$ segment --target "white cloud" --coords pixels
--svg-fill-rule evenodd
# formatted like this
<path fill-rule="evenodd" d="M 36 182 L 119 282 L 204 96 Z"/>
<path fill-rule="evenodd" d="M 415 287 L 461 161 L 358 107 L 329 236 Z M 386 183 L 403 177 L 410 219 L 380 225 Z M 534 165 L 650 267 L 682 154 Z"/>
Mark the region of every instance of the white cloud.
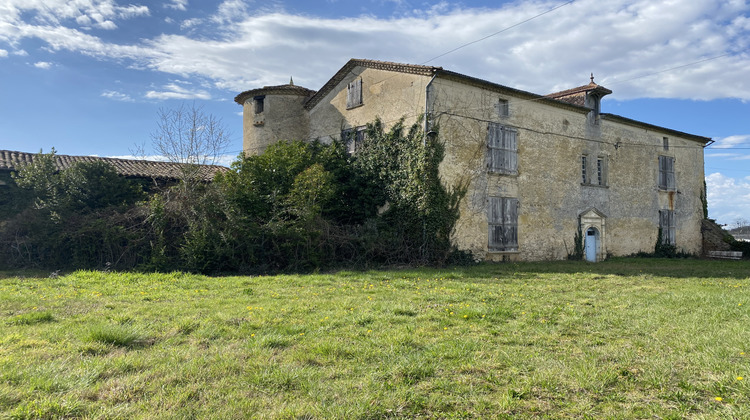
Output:
<path fill-rule="evenodd" d="M 35 67 L 41 69 L 47 69 L 51 68 L 52 64 L 53 63 L 47 62 L 37 62 L 33 64 L 34 66 Z"/>
<path fill-rule="evenodd" d="M 119 101 L 126 102 L 134 102 L 134 99 L 128 95 L 120 92 L 108 90 L 109 91 L 106 91 L 102 92 L 101 96 L 107 98 Z"/>
<path fill-rule="evenodd" d="M 740 218 L 750 219 L 750 176 L 743 179 L 731 178 L 717 172 L 711 174 L 706 177 L 706 181 L 709 213 L 709 217 L 715 219 L 722 224 L 730 224 Z"/>
<path fill-rule="evenodd" d="M 531 18 L 560 4 L 551 0 L 508 3 L 498 8 L 465 8 L 445 2 L 423 11 L 414 11 L 391 18 L 365 16 L 334 19 L 280 12 L 253 11 L 241 0 L 225 0 L 207 20 L 183 20 L 182 30 L 209 21 L 225 23 L 210 37 L 166 34 L 134 44 L 111 44 L 73 28 L 62 26 L 61 21 L 81 19 L 95 25 L 149 14 L 147 6 L 119 6 L 112 0 L 8 0 L 0 8 L 0 42 L 14 43 L 25 38 L 38 38 L 53 50 L 68 50 L 101 58 L 132 60 L 134 66 L 187 77 L 196 76 L 212 81 L 215 87 L 239 91 L 260 86 L 285 83 L 291 75 L 299 84 L 316 90 L 351 57 L 367 58 L 421 64 L 431 58 Z M 647 97 L 704 99 L 725 98 L 750 99 L 750 18 L 750 4 L 742 0 L 675 0 L 661 3 L 650 0 L 579 0 L 540 17 L 427 63 L 540 94 L 587 83 L 590 71 L 597 75 L 597 82 L 613 89 L 618 100 Z M 664 70 L 724 55 L 729 55 L 669 71 Z M 166 5 L 179 10 L 183 0 L 174 0 Z M 21 19 L 22 14 L 33 12 L 33 18 Z"/>
<path fill-rule="evenodd" d="M 146 93 L 146 98 L 151 99 L 163 100 L 172 99 L 179 99 L 183 100 L 194 99 L 199 99 L 206 100 L 211 99 L 211 95 L 206 90 L 196 90 L 192 91 L 182 87 L 174 83 L 171 83 L 164 86 L 165 90 L 157 91 L 153 90 Z"/>
<path fill-rule="evenodd" d="M 9 54 L 7 50 L 1 49 L 0 50 L 0 58 L 7 57 Z"/>
<path fill-rule="evenodd" d="M 722 149 L 740 147 L 750 147 L 750 135 L 735 135 L 717 139 L 715 143 L 710 146 L 711 149 Z"/>
<path fill-rule="evenodd" d="M 113 22 L 111 20 L 107 20 L 96 24 L 98 25 L 95 26 L 101 29 L 110 30 L 112 30 L 117 29 L 117 25 Z"/>
<path fill-rule="evenodd" d="M 182 11 L 187 11 L 188 0 L 172 0 L 171 3 L 166 3 L 163 7 Z"/>

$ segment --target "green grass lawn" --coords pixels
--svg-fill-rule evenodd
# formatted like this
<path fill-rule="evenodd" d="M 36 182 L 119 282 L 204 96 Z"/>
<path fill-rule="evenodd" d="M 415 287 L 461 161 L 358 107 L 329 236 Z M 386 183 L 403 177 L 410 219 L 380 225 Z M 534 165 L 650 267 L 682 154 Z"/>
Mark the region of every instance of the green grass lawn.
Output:
<path fill-rule="evenodd" d="M 55 278 L 21 277 L 16 273 L 0 275 L 0 418 L 342 418 L 750 418 L 750 262 L 723 261 L 617 259 L 596 264 L 574 262 L 482 265 L 468 268 L 424 269 L 251 277 L 207 277 L 180 273 L 158 274 L 77 272 Z"/>

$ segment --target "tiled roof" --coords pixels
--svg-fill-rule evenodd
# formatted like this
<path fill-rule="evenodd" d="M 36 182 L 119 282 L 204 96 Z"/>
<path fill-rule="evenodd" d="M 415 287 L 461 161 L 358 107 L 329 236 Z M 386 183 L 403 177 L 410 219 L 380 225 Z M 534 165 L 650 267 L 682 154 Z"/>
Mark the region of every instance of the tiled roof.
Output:
<path fill-rule="evenodd" d="M 285 85 L 267 86 L 261 88 L 249 90 L 238 94 L 234 99 L 236 103 L 243 105 L 246 100 L 255 96 L 270 94 L 274 94 L 306 96 L 311 96 L 315 94 L 315 91 L 303 87 L 290 84 Z"/>
<path fill-rule="evenodd" d="M 389 71 L 430 76 L 443 68 L 437 67 L 389 62 L 373 60 L 359 59 L 350 59 L 323 87 L 308 100 L 304 107 L 308 110 L 312 108 L 329 93 L 347 76 L 351 69 L 358 66 Z"/>
<path fill-rule="evenodd" d="M 597 84 L 592 81 L 589 84 L 549 94 L 546 97 L 562 101 L 580 106 L 585 106 L 585 95 L 589 92 L 597 92 L 601 98 L 602 97 L 612 93 L 612 91 Z"/>
<path fill-rule="evenodd" d="M 87 162 L 102 161 L 111 164 L 117 173 L 126 177 L 149 178 L 164 180 L 176 180 L 180 178 L 180 166 L 183 164 L 169 162 L 151 161 L 88 156 L 76 156 L 55 154 L 57 170 L 63 170 L 69 168 L 78 162 Z M 16 151 L 0 150 L 0 171 L 10 171 L 20 169 L 23 165 L 32 163 L 37 154 Z M 226 167 L 215 165 L 201 165 L 201 177 L 206 181 L 210 181 L 219 172 L 228 171 Z"/>

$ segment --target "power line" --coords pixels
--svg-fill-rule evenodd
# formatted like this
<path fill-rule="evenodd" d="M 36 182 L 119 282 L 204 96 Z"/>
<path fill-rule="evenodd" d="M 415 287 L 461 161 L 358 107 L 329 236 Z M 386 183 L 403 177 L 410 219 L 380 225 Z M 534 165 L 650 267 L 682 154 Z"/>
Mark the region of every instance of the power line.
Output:
<path fill-rule="evenodd" d="M 552 12 L 567 5 L 571 4 L 575 1 L 572 0 L 543 12 L 532 17 L 512 25 L 501 30 L 481 38 L 464 44 L 457 47 L 446 52 L 436 56 L 419 64 L 424 65 L 430 62 L 468 46 L 482 41 L 495 36 L 542 16 Z"/>

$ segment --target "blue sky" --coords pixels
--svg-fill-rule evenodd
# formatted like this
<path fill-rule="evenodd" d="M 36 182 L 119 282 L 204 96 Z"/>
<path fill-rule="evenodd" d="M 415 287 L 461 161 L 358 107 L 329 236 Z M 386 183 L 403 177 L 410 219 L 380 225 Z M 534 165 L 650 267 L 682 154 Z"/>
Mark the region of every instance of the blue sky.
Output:
<path fill-rule="evenodd" d="M 228 162 L 241 151 L 241 108 L 232 98 L 243 90 L 289 82 L 317 90 L 351 57 L 437 66 L 531 92 L 544 94 L 588 83 L 592 71 L 598 83 L 615 91 L 602 102 L 603 111 L 717 140 L 704 152 L 710 216 L 728 225 L 740 218 L 750 219 L 750 3 L 746 0 L 644 0 L 506 1 L 472 0 L 458 2 L 403 0 L 368 0 L 278 1 L 229 0 L 222 2 L 198 0 L 135 1 L 125 0 L 1 0 L 0 5 L 0 149 L 35 152 L 53 147 L 61 154 L 128 156 L 142 143 L 148 150 L 158 110 L 192 102 L 221 119 L 233 134 Z M 496 35 L 435 59 L 443 53 L 501 31 Z"/>

